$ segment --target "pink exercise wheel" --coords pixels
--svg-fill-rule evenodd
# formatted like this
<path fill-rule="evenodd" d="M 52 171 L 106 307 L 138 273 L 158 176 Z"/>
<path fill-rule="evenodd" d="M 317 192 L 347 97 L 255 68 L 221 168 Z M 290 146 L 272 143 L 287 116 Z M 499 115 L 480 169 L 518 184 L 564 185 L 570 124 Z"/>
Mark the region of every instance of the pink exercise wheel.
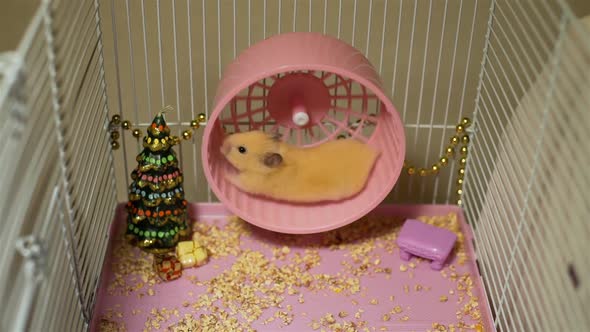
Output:
<path fill-rule="evenodd" d="M 202 144 L 202 158 L 205 175 L 215 195 L 230 211 L 251 224 L 277 232 L 299 234 L 323 232 L 343 226 L 361 218 L 383 201 L 396 183 L 401 171 L 405 154 L 405 139 L 403 126 L 398 113 L 382 89 L 379 76 L 367 59 L 355 48 L 335 38 L 320 34 L 295 32 L 277 35 L 255 44 L 243 52 L 227 67 L 219 84 L 209 122 L 205 129 Z M 260 130 L 271 133 L 281 132 L 283 140 L 304 147 L 316 145 L 326 141 L 351 137 L 365 142 L 381 152 L 365 188 L 357 196 L 337 202 L 309 204 L 296 204 L 281 202 L 244 193 L 225 180 L 224 173 L 229 165 L 219 150 L 226 133 Z"/>

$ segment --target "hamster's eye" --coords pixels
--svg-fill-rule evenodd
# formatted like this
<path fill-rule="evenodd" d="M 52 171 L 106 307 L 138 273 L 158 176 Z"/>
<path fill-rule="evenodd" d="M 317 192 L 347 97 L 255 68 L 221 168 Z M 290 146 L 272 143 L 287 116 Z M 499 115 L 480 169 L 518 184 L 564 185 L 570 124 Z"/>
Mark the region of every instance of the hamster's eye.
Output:
<path fill-rule="evenodd" d="M 246 149 L 245 147 L 241 146 L 240 147 L 239 145 L 238 150 L 241 154 L 245 154 L 247 150 Z"/>

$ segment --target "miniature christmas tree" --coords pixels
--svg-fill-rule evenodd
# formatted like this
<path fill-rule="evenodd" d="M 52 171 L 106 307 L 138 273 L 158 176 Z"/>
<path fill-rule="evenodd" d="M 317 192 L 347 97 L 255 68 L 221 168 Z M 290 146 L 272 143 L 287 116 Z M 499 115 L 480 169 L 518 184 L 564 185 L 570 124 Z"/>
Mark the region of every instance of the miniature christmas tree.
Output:
<path fill-rule="evenodd" d="M 182 173 L 178 167 L 177 158 L 172 146 L 177 143 L 177 138 L 170 135 L 170 130 L 165 121 L 163 112 L 160 112 L 154 119 L 143 140 L 143 150 L 136 158 L 138 165 L 131 175 L 133 181 L 129 188 L 127 209 L 128 213 L 126 237 L 131 243 L 147 252 L 160 256 L 174 251 L 178 242 L 190 238 L 190 229 L 187 223 L 187 202 L 184 198 Z"/>

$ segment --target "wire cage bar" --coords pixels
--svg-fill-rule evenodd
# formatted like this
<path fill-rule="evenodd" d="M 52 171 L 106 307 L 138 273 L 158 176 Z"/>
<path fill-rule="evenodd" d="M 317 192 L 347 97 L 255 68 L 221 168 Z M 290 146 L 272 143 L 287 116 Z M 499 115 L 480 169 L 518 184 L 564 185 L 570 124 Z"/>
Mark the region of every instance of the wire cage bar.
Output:
<path fill-rule="evenodd" d="M 108 132 L 107 105 L 98 10 L 98 2 L 43 1 L 36 13 L 18 49 L 6 56 L 11 60 L 4 73 L 1 106 L 2 127 L 7 135 L 1 151 L 3 169 L 0 182 L 4 188 L 13 188 L 0 195 L 0 206 L 9 213 L 0 233 L 0 240 L 7 245 L 0 259 L 0 294 L 12 304 L 1 312 L 0 330 L 47 330 L 51 331 L 82 330 L 87 327 L 91 317 L 95 294 L 108 240 L 108 227 L 113 216 L 116 203 L 115 179 Z"/>
<path fill-rule="evenodd" d="M 584 254 L 584 238 L 588 233 L 588 206 L 582 201 L 586 191 L 583 178 L 570 167 L 585 163 L 587 146 L 578 143 L 587 129 L 587 119 L 590 60 L 590 44 L 587 38 L 588 20 L 580 22 L 564 2 L 550 1 L 536 4 L 516 1 L 492 1 L 474 116 L 475 135 L 467 169 L 464 198 L 467 215 L 474 227 L 484 282 L 491 298 L 497 328 L 502 331 L 577 330 L 590 323 L 583 309 L 588 302 L 588 291 L 578 278 L 588 275 L 587 258 Z"/>

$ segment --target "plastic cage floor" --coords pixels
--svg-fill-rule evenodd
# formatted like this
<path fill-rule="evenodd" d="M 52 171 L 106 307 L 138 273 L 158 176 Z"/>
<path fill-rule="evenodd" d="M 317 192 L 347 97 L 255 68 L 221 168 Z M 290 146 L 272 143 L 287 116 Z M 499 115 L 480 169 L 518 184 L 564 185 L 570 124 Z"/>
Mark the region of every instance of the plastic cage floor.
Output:
<path fill-rule="evenodd" d="M 494 331 L 489 306 L 474 256 L 471 231 L 460 208 L 455 206 L 433 205 L 381 206 L 365 218 L 338 230 L 312 235 L 285 235 L 262 230 L 229 215 L 223 206 L 216 204 L 192 204 L 188 213 L 195 222 L 193 229 L 201 234 L 210 255 L 209 262 L 204 266 L 183 270 L 181 278 L 170 282 L 160 282 L 153 269 L 151 257 L 123 241 L 125 218 L 124 205 L 119 205 L 111 231 L 111 240 L 104 264 L 90 331 L 250 331 Z M 408 262 L 401 261 L 395 239 L 405 218 L 416 218 L 454 231 L 459 236 L 452 255 L 442 271 L 431 270 L 428 261 L 415 258 Z"/>

